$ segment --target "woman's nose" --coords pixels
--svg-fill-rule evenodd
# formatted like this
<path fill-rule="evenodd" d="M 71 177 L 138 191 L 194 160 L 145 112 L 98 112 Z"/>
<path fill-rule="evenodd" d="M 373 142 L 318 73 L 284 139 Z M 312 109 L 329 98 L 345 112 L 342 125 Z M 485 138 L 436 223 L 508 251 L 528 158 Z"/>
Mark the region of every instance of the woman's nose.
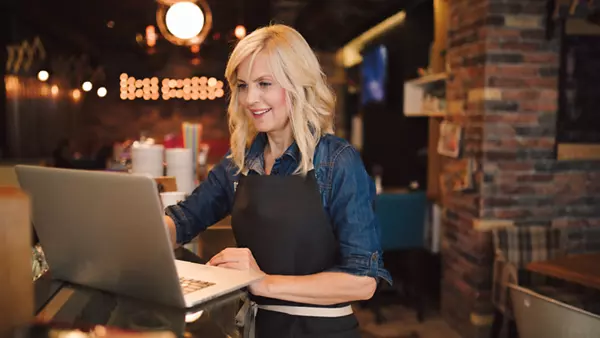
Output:
<path fill-rule="evenodd" d="M 259 92 L 255 86 L 249 85 L 247 89 L 246 102 L 249 106 L 259 101 Z"/>

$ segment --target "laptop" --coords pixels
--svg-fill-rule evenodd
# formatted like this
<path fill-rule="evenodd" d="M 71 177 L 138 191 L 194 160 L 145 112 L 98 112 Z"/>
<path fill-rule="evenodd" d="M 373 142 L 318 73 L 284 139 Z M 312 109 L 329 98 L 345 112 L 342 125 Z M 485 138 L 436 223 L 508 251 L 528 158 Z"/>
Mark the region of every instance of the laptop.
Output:
<path fill-rule="evenodd" d="M 165 224 L 156 182 L 148 176 L 122 173 L 51 168 L 37 166 L 17 165 L 15 169 L 20 186 L 30 195 L 32 202 L 32 222 L 44 251 L 53 278 L 64 281 L 179 308 L 189 308 L 244 287 L 260 279 L 260 275 L 254 272 L 233 270 L 176 260 Z"/>
<path fill-rule="evenodd" d="M 600 316 L 542 295 L 531 290 L 515 285 L 509 285 L 511 298 L 518 331 L 520 338 L 539 338 L 543 337 L 562 338 L 583 337 L 581 338 L 594 337 L 600 336 Z"/>

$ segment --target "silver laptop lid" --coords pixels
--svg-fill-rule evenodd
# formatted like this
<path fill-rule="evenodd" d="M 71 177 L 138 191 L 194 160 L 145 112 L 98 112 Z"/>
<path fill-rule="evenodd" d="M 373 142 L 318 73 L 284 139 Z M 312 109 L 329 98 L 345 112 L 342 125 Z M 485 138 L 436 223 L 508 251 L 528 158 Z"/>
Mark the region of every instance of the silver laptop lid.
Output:
<path fill-rule="evenodd" d="M 519 337 L 524 338 L 539 338 L 546 337 L 551 338 L 596 337 L 600 337 L 600 316 L 591 313 L 537 293 L 525 288 L 514 285 L 510 285 L 511 298 L 513 306 Z"/>
<path fill-rule="evenodd" d="M 179 307 L 185 304 L 181 293 L 172 250 L 165 226 L 156 183 L 153 179 L 145 176 L 109 172 L 74 170 L 18 165 L 15 169 L 20 185 L 32 197 L 32 220 L 49 265 L 51 274 L 55 278 L 90 287 Z"/>

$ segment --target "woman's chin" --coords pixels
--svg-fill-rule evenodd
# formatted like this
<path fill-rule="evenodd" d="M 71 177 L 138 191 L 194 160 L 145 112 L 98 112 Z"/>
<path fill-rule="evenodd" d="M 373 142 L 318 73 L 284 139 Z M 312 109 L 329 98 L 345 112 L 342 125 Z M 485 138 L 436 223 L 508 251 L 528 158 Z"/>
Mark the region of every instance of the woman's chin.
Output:
<path fill-rule="evenodd" d="M 268 132 L 272 130 L 273 129 L 269 127 L 271 126 L 266 125 L 263 123 L 254 123 L 255 130 L 258 132 L 262 132 L 264 133 Z"/>

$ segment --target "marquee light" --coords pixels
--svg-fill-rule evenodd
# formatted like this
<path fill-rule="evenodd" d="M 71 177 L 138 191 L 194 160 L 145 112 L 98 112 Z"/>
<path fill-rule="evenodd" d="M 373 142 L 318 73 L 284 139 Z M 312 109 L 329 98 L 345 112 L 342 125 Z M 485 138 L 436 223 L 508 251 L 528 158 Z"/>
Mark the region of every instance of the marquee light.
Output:
<path fill-rule="evenodd" d="M 213 100 L 224 97 L 224 82 L 213 77 L 208 77 L 204 76 L 180 79 L 166 78 L 160 80 L 156 77 L 151 78 L 137 79 L 124 73 L 120 77 L 120 96 L 121 100 L 132 100 L 139 99 L 156 101 L 162 98 L 162 100 L 178 99 L 189 100 Z"/>

